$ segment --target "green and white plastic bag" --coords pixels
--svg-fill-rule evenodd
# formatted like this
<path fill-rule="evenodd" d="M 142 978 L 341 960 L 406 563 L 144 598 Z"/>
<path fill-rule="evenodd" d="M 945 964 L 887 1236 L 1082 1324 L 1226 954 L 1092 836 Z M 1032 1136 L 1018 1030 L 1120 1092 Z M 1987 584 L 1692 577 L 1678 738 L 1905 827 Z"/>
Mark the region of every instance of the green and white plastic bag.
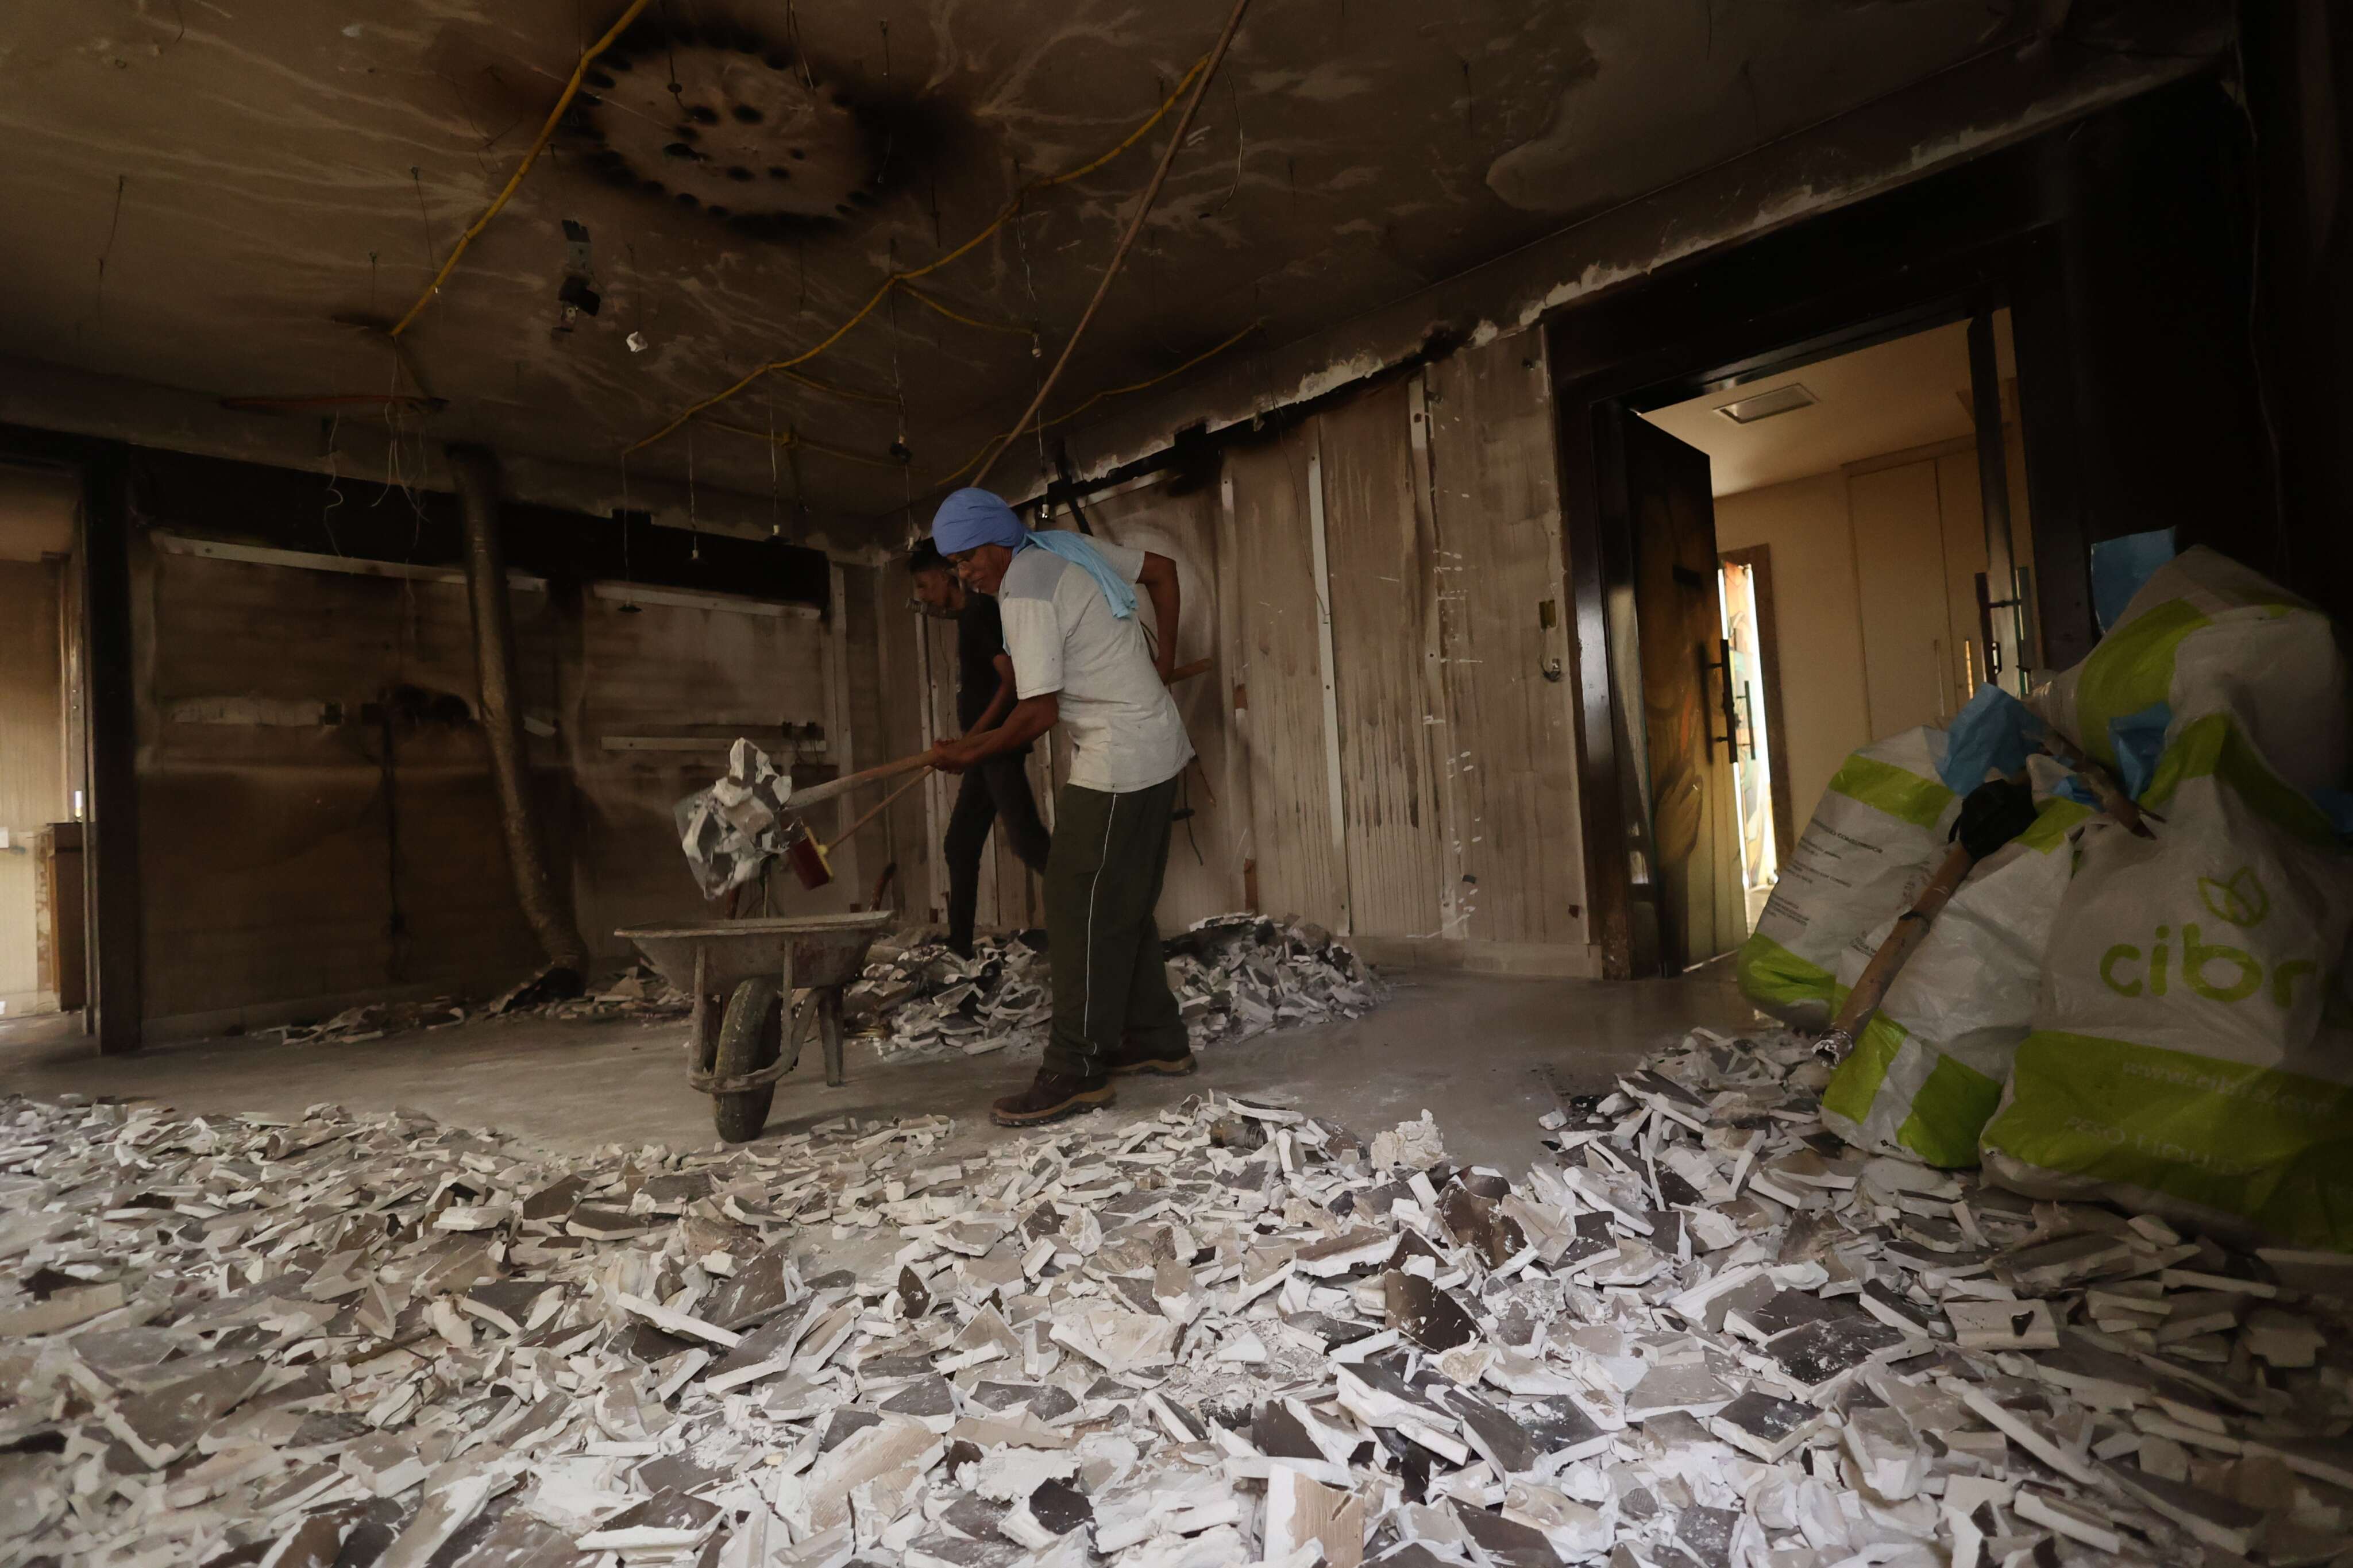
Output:
<path fill-rule="evenodd" d="M 1925 726 L 1874 743 L 1851 754 L 1831 784 L 1793 851 L 1783 859 L 1778 880 L 1736 964 L 1742 993 L 1758 1007 L 1799 1027 L 1825 1027 L 1847 994 L 1836 973 L 1841 952 L 1862 934 L 1895 918 L 1915 898 L 1944 851 L 1963 796 L 1989 777 L 2016 775 L 2039 741 L 2042 722 L 2019 700 L 1987 685 L 1956 714 L 1948 730 Z"/>
<path fill-rule="evenodd" d="M 2163 817 L 2152 840 L 2113 830 L 2087 835 L 2049 938 L 2032 1030 L 2018 1048 L 2009 1086 L 1980 1142 L 1988 1174 L 2031 1196 L 2109 1198 L 2226 1235 L 2271 1237 L 2302 1246 L 2353 1250 L 2353 1032 L 2345 1017 L 2343 966 L 2353 922 L 2353 858 L 2327 816 L 2282 776 L 2230 713 L 2215 712 L 2180 725 L 2141 799 Z"/>
<path fill-rule="evenodd" d="M 1851 754 L 1833 779 L 1796 846 L 1782 860 L 1778 880 L 1736 961 L 1736 979 L 1745 996 L 1761 1009 L 1798 1027 L 1825 1027 L 1844 994 L 1833 973 L 1841 953 L 1861 932 L 1893 917 L 1904 908 L 1942 851 L 1960 799 L 1939 777 L 1947 752 L 1947 735 L 1940 729 L 1924 726 L 1874 743 Z"/>
<path fill-rule="evenodd" d="M 2038 798 L 2036 821 L 2023 834 L 1977 865 L 1943 910 L 1838 1069 L 1822 1097 L 1824 1121 L 1857 1148 L 1905 1155 L 1947 1169 L 1977 1165 L 1978 1135 L 1998 1104 L 2014 1054 L 2032 1022 L 2045 948 L 2069 880 L 2074 832 L 2094 816 L 2091 808 L 2062 793 L 2073 777 L 2048 758 L 2037 757 L 2030 766 Z M 1841 956 L 1836 974 L 1841 990 L 1851 988 L 1894 925 L 1893 915 L 1860 936 Z"/>
<path fill-rule="evenodd" d="M 2027 700 L 2037 712 L 2116 773 L 2136 797 L 2147 785 L 2158 759 L 2188 725 L 2211 713 L 2229 712 L 2282 779 L 2306 795 L 2342 787 L 2348 760 L 2348 679 L 2329 621 L 2321 612 L 2246 567 L 2204 547 L 2195 547 L 2157 569 L 2133 595 L 2123 615 L 2082 663 L 2054 678 Z"/>

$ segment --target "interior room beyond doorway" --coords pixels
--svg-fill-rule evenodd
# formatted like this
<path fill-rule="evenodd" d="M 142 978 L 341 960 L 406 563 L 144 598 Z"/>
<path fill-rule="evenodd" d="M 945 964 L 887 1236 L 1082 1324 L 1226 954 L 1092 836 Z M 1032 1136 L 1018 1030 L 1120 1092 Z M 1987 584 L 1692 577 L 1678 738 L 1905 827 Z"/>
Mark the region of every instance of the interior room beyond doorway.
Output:
<path fill-rule="evenodd" d="M 80 752 L 79 604 L 73 565 L 75 489 L 67 476 L 0 467 L 0 1026 L 29 1015 L 70 1011 L 83 1005 L 84 956 L 81 818 L 87 791 Z"/>
<path fill-rule="evenodd" d="M 1991 675 L 1978 595 L 1989 560 L 1966 320 L 1709 391 L 1641 416 L 1708 457 L 1738 743 L 1734 749 L 1745 893 L 1752 921 L 1785 855 L 1846 755 L 1864 744 L 1922 724 L 1946 722 Z M 1993 314 L 2014 560 L 2033 559 L 2009 311 Z M 2031 669 L 2008 668 L 2001 681 L 2014 690 Z M 1998 648 L 1996 664 L 2021 664 Z"/>

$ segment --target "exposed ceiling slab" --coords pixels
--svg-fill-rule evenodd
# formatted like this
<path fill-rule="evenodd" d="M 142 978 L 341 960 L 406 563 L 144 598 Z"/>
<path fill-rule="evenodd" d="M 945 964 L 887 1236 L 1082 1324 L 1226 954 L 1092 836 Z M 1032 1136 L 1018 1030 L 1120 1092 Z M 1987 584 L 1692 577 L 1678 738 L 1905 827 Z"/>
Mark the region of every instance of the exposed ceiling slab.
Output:
<path fill-rule="evenodd" d="M 541 163 L 404 336 L 405 369 L 375 330 L 406 311 L 545 121 L 580 53 L 623 9 L 591 0 L 444 0 L 436 5 L 135 0 L 100 6 L 17 7 L 0 21 L 0 200 L 17 219 L 0 244 L 0 355 L 178 391 L 195 400 L 293 398 L 293 412 L 229 414 L 267 432 L 249 444 L 364 463 L 443 440 L 485 441 L 517 459 L 618 475 L 622 450 L 767 360 L 808 349 L 855 314 L 890 273 L 931 263 L 987 226 L 1025 184 L 1090 161 L 1131 137 L 1209 44 L 1227 7 L 947 0 L 658 0 L 598 71 Z M 1964 0 L 1799 0 L 1775 7 L 1616 0 L 1526 8 L 1482 0 L 1436 9 L 1388 0 L 1260 0 L 1212 89 L 1142 241 L 1050 405 L 1093 455 L 1192 396 L 1230 399 L 1234 378 L 1279 383 L 1296 347 L 1530 247 L 1643 205 L 1668 192 L 1859 114 L 1903 122 L 1893 108 L 1965 71 L 2028 101 L 2087 102 L 2192 68 L 2132 57 L 2192 54 L 2217 37 L 2213 5 L 2058 8 L 2059 37 L 2040 12 Z M 1158 145 L 1149 134 L 1087 176 L 1039 193 L 982 244 L 873 310 L 794 378 L 775 374 L 628 459 L 633 485 L 789 501 L 895 536 L 902 509 L 952 478 L 1021 407 L 1082 306 Z M 1229 340 L 1234 346 L 1152 389 L 1090 405 L 1100 395 L 1161 377 Z M 418 393 L 434 405 L 304 402 Z"/>
<path fill-rule="evenodd" d="M 1974 434 L 1967 322 L 1957 321 L 1702 395 L 1642 415 L 1650 422 L 1709 456 L 1714 495 L 1720 497 L 1839 469 L 1842 465 Z M 1724 412 L 1793 387 L 1808 400 L 1744 424 Z M 2016 374 L 2005 311 L 1996 312 L 1997 374 L 2006 382 Z"/>

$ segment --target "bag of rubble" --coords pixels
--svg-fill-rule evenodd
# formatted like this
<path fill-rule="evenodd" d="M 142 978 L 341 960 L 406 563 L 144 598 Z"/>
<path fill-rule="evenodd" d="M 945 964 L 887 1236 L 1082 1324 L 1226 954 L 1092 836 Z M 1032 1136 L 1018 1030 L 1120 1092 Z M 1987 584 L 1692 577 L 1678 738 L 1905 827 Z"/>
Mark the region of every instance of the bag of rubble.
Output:
<path fill-rule="evenodd" d="M 681 846 L 704 898 L 712 900 L 753 879 L 784 847 L 778 830 L 792 785 L 763 751 L 746 739 L 733 742 L 727 773 L 708 788 L 679 800 L 672 809 Z"/>
<path fill-rule="evenodd" d="M 1980 1142 L 1988 1174 L 2030 1196 L 2110 1199 L 2228 1237 L 2266 1235 L 2296 1244 L 2353 1251 L 2353 1009 L 2346 1000 L 2344 969 L 2353 919 L 2353 856 L 2327 815 L 2285 781 L 2231 715 L 2215 713 L 2186 725 L 2162 755 L 2142 804 L 2159 815 L 2154 839 L 2118 831 L 2086 833 L 2049 939 L 2032 1029 L 2017 1051 L 2010 1082 Z"/>
<path fill-rule="evenodd" d="M 2195 547 L 2154 570 L 2086 658 L 2032 693 L 2029 706 L 2117 774 L 2127 793 L 2137 798 L 2153 775 L 2158 760 L 2189 724 L 2211 714 L 2229 712 L 2280 777 L 2306 795 L 2341 787 L 2348 760 L 2348 673 L 2326 615 L 2246 567 L 2204 547 Z"/>
<path fill-rule="evenodd" d="M 1874 742 L 1851 754 L 1831 782 L 1797 845 L 1782 860 L 1778 881 L 1736 960 L 1736 977 L 1744 996 L 1761 1009 L 1798 1027 L 1826 1027 L 1846 992 L 1835 974 L 1841 952 L 1860 936 L 1906 909 L 1944 849 L 1962 797 L 1993 773 L 2011 775 L 2024 766 L 2042 724 L 2016 698 L 1987 685 L 1957 714 L 1949 730 L 1925 726 Z"/>
<path fill-rule="evenodd" d="M 1823 1120 L 1857 1148 L 1909 1156 L 1946 1169 L 1977 1165 L 1978 1135 L 1996 1108 L 2015 1052 L 2032 1021 L 2044 953 L 2073 865 L 2072 841 L 2094 812 L 2073 796 L 2074 776 L 2055 761 L 2038 755 L 2026 769 L 2036 797 L 2034 824 L 1978 864 L 1943 909 L 1821 1095 Z M 1850 989 L 1894 927 L 1894 915 L 1875 925 L 1841 953 L 1837 972 L 1841 990 Z"/>

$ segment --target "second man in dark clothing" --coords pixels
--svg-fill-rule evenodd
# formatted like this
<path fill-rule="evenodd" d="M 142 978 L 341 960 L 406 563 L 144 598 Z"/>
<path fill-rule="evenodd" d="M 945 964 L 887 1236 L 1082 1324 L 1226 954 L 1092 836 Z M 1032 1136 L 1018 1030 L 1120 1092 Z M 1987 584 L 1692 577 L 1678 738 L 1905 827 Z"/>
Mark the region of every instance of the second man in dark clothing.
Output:
<path fill-rule="evenodd" d="M 949 875 L 948 943 L 959 955 L 972 954 L 980 867 L 992 821 L 1000 824 L 1014 852 L 1034 872 L 1044 873 L 1050 839 L 1037 807 L 1026 772 L 1029 744 L 991 757 L 965 772 L 944 837 L 944 850 Z M 958 626 L 958 721 L 967 736 L 996 728 L 1017 700 L 1013 667 L 1006 647 L 997 603 L 992 596 L 965 588 L 951 565 L 926 539 L 918 544 L 908 562 L 916 597 L 932 614 L 954 617 Z"/>

